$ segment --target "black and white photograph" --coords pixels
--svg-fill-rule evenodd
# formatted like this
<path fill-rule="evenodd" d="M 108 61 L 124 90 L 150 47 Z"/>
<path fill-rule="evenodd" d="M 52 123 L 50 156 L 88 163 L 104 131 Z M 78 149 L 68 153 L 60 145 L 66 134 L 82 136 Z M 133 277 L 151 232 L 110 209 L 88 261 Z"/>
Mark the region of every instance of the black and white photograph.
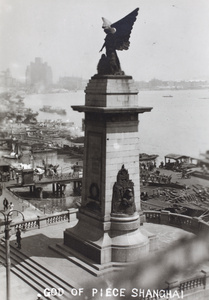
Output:
<path fill-rule="evenodd" d="M 209 4 L 208 0 L 52 0 L 0 0 L 0 300 L 79 300 L 126 299 L 153 300 L 164 299 L 209 300 L 209 55 Z"/>

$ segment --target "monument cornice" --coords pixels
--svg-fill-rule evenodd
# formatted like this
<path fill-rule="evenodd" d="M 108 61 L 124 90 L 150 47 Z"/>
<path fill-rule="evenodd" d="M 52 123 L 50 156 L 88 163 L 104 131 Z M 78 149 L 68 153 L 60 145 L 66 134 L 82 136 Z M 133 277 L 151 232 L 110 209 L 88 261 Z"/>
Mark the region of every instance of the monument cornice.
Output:
<path fill-rule="evenodd" d="M 122 113 L 126 114 L 129 113 L 136 113 L 141 114 L 145 112 L 149 112 L 151 111 L 153 107 L 138 107 L 140 106 L 132 107 L 98 107 L 82 105 L 78 105 L 80 106 L 71 106 L 73 110 L 80 112 L 91 113 L 111 114 Z"/>
<path fill-rule="evenodd" d="M 121 92 L 115 91 L 117 92 L 112 91 L 114 92 L 104 92 L 92 91 L 88 91 L 88 95 L 106 95 L 104 96 L 108 95 L 106 96 L 113 95 L 138 95 L 138 91 L 133 92 L 129 91 Z"/>
<path fill-rule="evenodd" d="M 124 75 L 126 74 L 122 75 L 104 75 L 96 74 L 92 76 L 91 79 L 103 79 L 101 80 L 106 79 L 112 79 L 116 80 L 121 79 L 119 80 L 123 79 L 121 80 L 128 79 L 132 79 L 134 78 L 130 75 Z"/>

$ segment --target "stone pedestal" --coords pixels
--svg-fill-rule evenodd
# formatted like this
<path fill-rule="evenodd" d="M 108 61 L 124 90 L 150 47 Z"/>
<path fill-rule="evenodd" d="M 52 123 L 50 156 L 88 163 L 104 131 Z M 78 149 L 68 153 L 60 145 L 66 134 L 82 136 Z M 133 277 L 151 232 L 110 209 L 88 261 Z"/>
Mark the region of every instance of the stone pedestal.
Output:
<path fill-rule="evenodd" d="M 103 76 L 95 75 L 89 82 L 85 90 L 86 94 L 85 102 L 85 106 L 73 106 L 72 109 L 85 113 L 85 144 L 84 163 L 82 187 L 82 201 L 78 215 L 79 223 L 73 228 L 67 229 L 64 233 L 64 244 L 81 255 L 83 259 L 87 259 L 102 266 L 128 263 L 133 262 L 149 252 L 149 239 L 140 232 L 140 221 L 139 217 L 140 203 L 139 153 L 138 118 L 138 114 L 151 111 L 151 107 L 138 107 L 138 92 L 131 76 Z"/>

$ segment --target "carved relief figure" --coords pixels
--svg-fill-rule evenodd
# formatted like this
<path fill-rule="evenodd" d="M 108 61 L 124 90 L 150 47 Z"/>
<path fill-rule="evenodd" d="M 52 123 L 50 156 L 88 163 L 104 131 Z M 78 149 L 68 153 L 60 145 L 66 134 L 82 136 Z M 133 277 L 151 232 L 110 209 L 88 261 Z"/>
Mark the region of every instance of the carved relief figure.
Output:
<path fill-rule="evenodd" d="M 133 181 L 129 180 L 129 176 L 128 172 L 124 167 L 124 165 L 123 165 L 117 176 L 117 183 L 116 181 L 113 187 L 112 208 L 112 213 L 121 214 L 125 214 L 132 215 L 136 210 L 136 208 L 134 198 L 134 186 Z"/>

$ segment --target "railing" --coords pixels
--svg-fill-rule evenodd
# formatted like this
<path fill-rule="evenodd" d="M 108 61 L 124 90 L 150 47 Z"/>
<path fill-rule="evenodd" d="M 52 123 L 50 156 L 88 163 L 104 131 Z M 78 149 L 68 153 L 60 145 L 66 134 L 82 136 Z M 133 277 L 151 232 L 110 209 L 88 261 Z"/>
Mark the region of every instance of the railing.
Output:
<path fill-rule="evenodd" d="M 181 282 L 178 287 L 179 291 L 184 291 L 184 292 L 189 290 L 194 289 L 198 287 L 200 287 L 204 289 L 205 289 L 206 283 L 206 278 L 205 276 L 203 277 L 204 276 L 195 278 L 185 281 Z"/>
<path fill-rule="evenodd" d="M 204 232 L 209 232 L 209 224 L 200 219 L 196 217 L 191 217 L 183 215 L 172 213 L 168 211 L 163 211 L 159 212 L 155 211 L 144 211 L 146 222 L 151 223 L 155 223 L 160 224 L 177 227 L 192 233 L 197 234 Z"/>
<path fill-rule="evenodd" d="M 47 183 L 63 181 L 72 181 L 76 179 L 82 180 L 82 176 L 78 173 L 80 172 L 73 172 L 75 173 L 65 174 L 57 174 L 45 176 L 41 178 L 39 178 L 39 175 L 35 174 L 34 177 L 34 183 Z"/>
<path fill-rule="evenodd" d="M 71 208 L 73 209 L 68 209 L 67 211 L 46 216 L 34 218 L 29 220 L 13 223 L 12 222 L 10 227 L 13 229 L 15 229 L 19 228 L 23 230 L 38 229 L 51 225 L 63 222 L 68 222 L 77 220 L 76 219 L 76 214 L 78 210 L 79 209 Z M 0 226 L 4 226 L 5 225 L 3 221 Z"/>

